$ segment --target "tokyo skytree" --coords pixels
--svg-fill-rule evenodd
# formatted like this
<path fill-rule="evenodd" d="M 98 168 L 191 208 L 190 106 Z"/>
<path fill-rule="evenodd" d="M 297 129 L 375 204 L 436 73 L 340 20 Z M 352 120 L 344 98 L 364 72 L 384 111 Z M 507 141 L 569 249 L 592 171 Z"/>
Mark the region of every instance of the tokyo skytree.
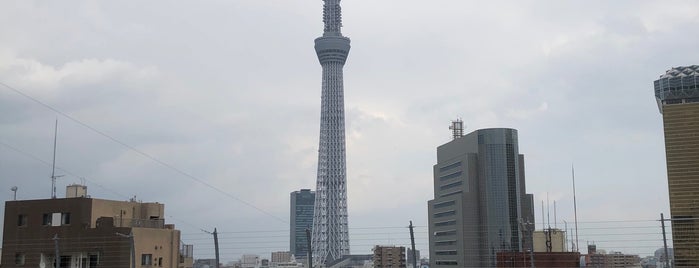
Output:
<path fill-rule="evenodd" d="M 312 232 L 312 252 L 315 264 L 325 264 L 349 254 L 346 174 L 344 101 L 343 78 L 343 68 L 350 49 L 350 39 L 341 35 L 342 26 L 340 0 L 324 0 L 323 16 L 324 28 L 323 36 L 315 39 L 315 48 L 322 70 L 321 117 L 316 191 Z"/>

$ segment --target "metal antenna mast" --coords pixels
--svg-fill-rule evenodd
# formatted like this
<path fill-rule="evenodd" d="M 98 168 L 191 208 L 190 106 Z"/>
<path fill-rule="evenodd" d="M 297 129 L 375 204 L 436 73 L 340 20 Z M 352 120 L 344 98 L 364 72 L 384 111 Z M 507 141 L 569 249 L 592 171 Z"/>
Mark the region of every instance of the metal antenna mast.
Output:
<path fill-rule="evenodd" d="M 574 164 L 571 165 L 572 171 L 573 192 L 574 202 L 574 206 L 575 234 L 575 248 L 574 252 L 579 252 L 578 228 L 577 213 L 576 191 L 575 186 L 575 181 Z"/>
<path fill-rule="evenodd" d="M 57 124 L 58 120 L 56 119 L 55 123 L 54 136 L 53 152 L 52 171 L 51 175 L 52 183 L 52 196 L 51 194 L 52 199 L 56 199 L 56 178 L 61 177 L 62 177 L 62 175 L 56 176 L 55 173 L 56 150 L 57 138 Z"/>

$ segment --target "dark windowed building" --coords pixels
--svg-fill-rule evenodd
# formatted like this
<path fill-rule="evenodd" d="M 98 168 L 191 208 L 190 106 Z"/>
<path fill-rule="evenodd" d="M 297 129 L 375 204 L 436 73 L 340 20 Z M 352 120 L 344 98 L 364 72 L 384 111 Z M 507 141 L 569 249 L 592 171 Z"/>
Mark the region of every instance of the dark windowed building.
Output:
<path fill-rule="evenodd" d="M 315 192 L 308 189 L 301 189 L 303 190 L 291 192 L 290 221 L 290 252 L 295 256 L 296 260 L 304 260 L 307 258 L 308 250 L 308 243 L 306 233 L 306 229 L 311 230 L 313 222 L 314 210 Z"/>
<path fill-rule="evenodd" d="M 453 140 L 437 148 L 437 163 L 434 167 L 434 199 L 428 202 L 429 226 L 430 267 L 495 267 L 497 263 L 497 252 L 521 252 L 530 246 L 531 237 L 524 232 L 523 223 L 533 223 L 533 197 L 525 194 L 524 161 L 518 150 L 517 130 L 504 128 L 494 128 L 477 130 L 464 136 L 455 130 Z"/>

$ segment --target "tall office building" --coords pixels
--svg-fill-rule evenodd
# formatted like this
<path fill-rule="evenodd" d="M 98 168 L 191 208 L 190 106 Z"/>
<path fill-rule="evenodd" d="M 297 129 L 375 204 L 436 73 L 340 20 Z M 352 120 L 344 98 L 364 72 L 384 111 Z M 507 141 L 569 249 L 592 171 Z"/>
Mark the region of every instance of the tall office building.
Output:
<path fill-rule="evenodd" d="M 523 156 L 518 153 L 517 130 L 505 128 L 494 128 L 477 130 L 462 137 L 462 131 L 454 131 L 454 140 L 437 147 L 437 164 L 433 166 L 434 182 L 434 199 L 428 202 L 429 226 L 430 267 L 496 267 L 497 252 L 522 252 L 523 224 L 527 218 L 533 220 L 533 211 L 523 211 L 523 207 L 533 207 L 531 198 L 526 195 L 523 167 Z M 461 122 L 455 121 L 452 128 L 459 130 Z"/>
<path fill-rule="evenodd" d="M 350 254 L 349 247 L 346 181 L 345 136 L 343 75 L 343 68 L 350 49 L 350 39 L 341 35 L 342 27 L 340 0 L 324 0 L 323 20 L 324 24 L 324 31 L 323 36 L 315 39 L 315 48 L 322 70 L 321 118 L 316 193 L 312 239 L 313 262 L 323 264 Z"/>
<path fill-rule="evenodd" d="M 686 67 L 676 67 L 669 70 L 653 83 L 658 106 L 663 118 L 670 204 L 675 261 L 676 267 L 699 267 L 699 64 Z"/>
<path fill-rule="evenodd" d="M 308 250 L 308 242 L 305 230 L 307 229 L 311 229 L 313 223 L 315 192 L 308 189 L 302 189 L 299 191 L 295 191 L 290 194 L 290 252 L 294 255 L 297 260 L 307 258 Z"/>

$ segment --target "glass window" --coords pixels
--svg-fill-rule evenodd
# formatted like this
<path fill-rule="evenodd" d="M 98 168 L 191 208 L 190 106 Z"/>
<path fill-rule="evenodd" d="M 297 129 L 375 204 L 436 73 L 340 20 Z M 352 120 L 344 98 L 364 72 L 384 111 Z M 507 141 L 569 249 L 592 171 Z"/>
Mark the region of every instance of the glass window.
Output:
<path fill-rule="evenodd" d="M 69 225 L 71 221 L 70 213 L 62 213 L 61 218 L 61 224 L 64 225 Z"/>
<path fill-rule="evenodd" d="M 141 265 L 152 265 L 152 254 L 142 254 L 142 258 Z"/>
<path fill-rule="evenodd" d="M 23 253 L 16 253 L 15 256 L 15 265 L 24 265 L 25 263 L 25 254 Z"/>
<path fill-rule="evenodd" d="M 49 213 L 44 213 L 42 219 L 42 225 L 51 225 L 52 219 L 52 215 Z"/>
<path fill-rule="evenodd" d="M 18 218 L 17 226 L 26 226 L 27 224 L 27 215 L 25 214 L 20 214 L 19 213 Z"/>
<path fill-rule="evenodd" d="M 436 218 L 437 218 L 449 216 L 451 216 L 455 215 L 455 211 L 453 210 L 444 212 L 437 213 L 433 216 Z"/>
<path fill-rule="evenodd" d="M 433 208 L 441 208 L 451 206 L 455 204 L 455 201 L 448 201 L 444 202 L 433 205 Z"/>

